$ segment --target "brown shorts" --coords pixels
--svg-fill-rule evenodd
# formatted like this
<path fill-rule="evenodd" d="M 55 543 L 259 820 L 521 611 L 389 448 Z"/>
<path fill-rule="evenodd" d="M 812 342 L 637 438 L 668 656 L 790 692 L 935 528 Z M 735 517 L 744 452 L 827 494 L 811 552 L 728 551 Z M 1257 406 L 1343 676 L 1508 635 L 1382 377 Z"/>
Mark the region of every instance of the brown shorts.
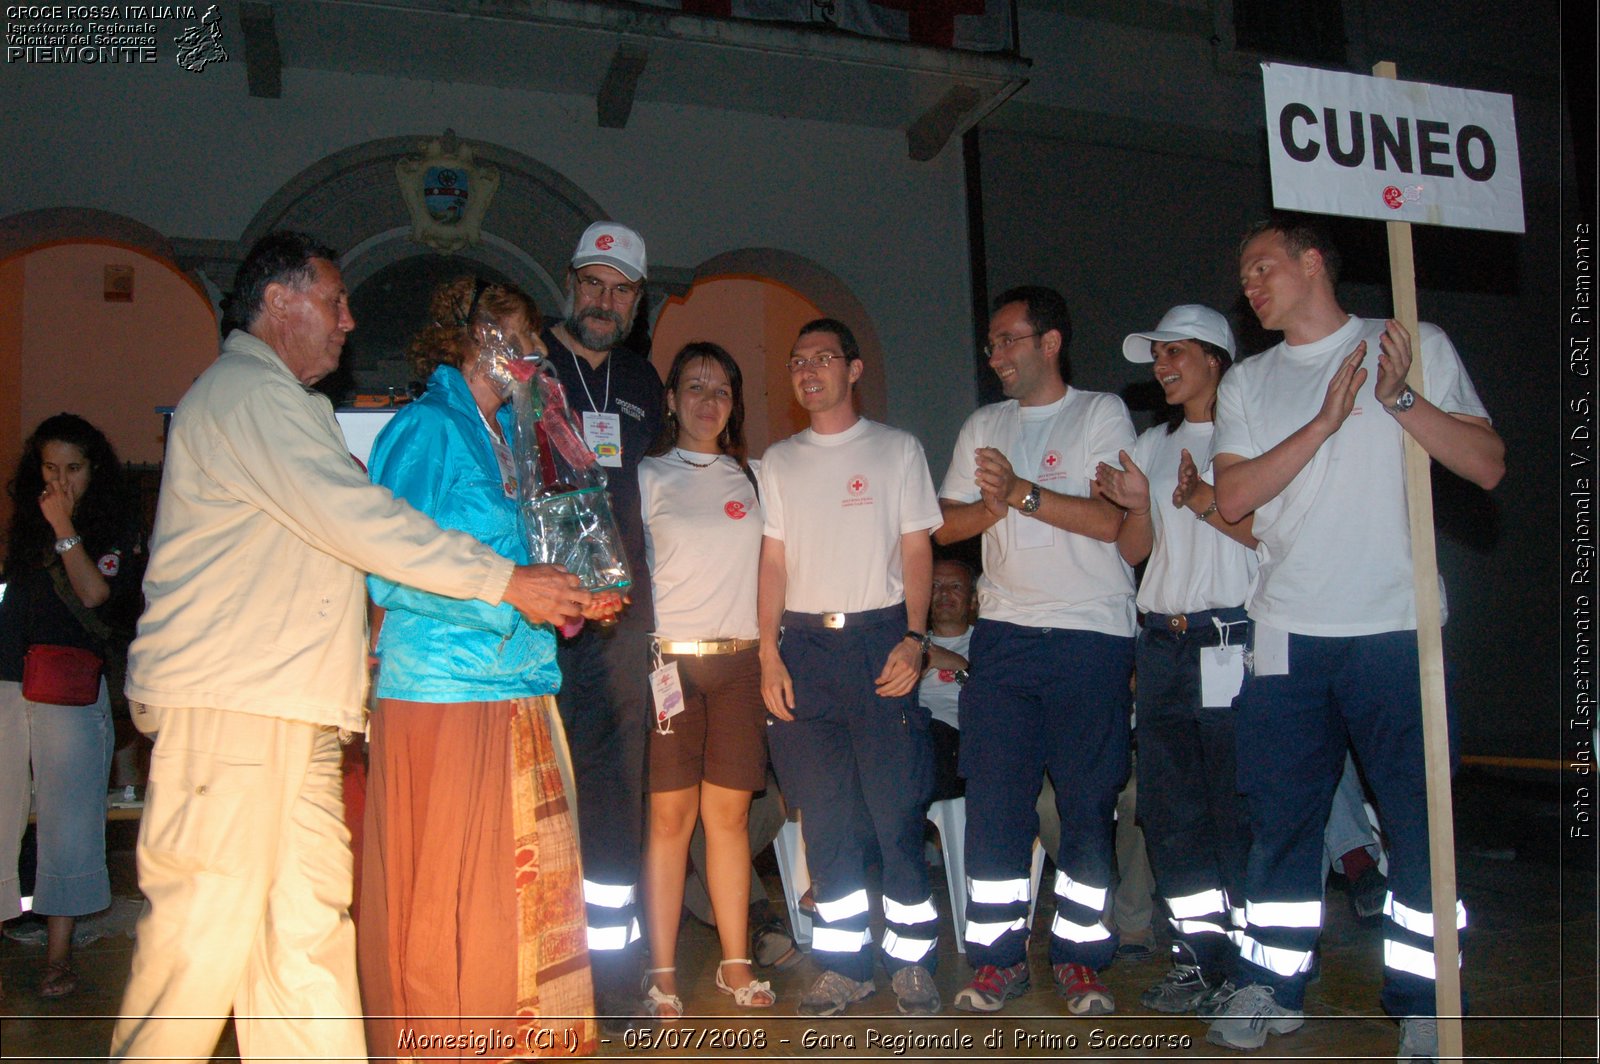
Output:
<path fill-rule="evenodd" d="M 686 788 L 705 781 L 733 790 L 759 791 L 766 785 L 766 712 L 761 693 L 758 649 L 751 648 L 728 655 L 663 655 L 663 662 L 677 661 L 685 703 L 684 710 L 670 719 L 667 735 L 654 728 L 650 737 L 648 790 L 652 793 Z"/>

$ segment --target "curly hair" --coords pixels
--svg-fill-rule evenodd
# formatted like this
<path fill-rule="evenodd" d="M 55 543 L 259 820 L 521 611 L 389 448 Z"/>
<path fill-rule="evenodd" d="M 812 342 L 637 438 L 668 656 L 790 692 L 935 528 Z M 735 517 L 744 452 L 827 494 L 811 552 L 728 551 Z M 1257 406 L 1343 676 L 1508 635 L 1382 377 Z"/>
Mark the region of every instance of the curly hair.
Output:
<path fill-rule="evenodd" d="M 462 369 L 477 357 L 477 346 L 472 334 L 472 325 L 494 322 L 503 323 L 519 316 L 525 318 L 530 332 L 537 333 L 541 327 L 542 318 L 533 300 L 517 286 L 472 276 L 462 276 L 439 285 L 431 295 L 429 305 L 430 322 L 413 339 L 407 349 L 411 367 L 418 380 L 426 381 L 440 364 Z"/>
<path fill-rule="evenodd" d="M 45 444 L 60 441 L 78 448 L 90 462 L 90 482 L 73 515 L 73 524 L 91 554 L 124 544 L 132 526 L 134 510 L 124 480 L 122 466 L 106 436 L 83 417 L 63 412 L 44 420 L 26 441 L 14 475 L 7 488 L 14 508 L 8 533 L 6 567 L 9 572 L 25 565 L 42 568 L 54 560 L 55 532 L 42 514 L 38 501 L 43 491 L 42 454 Z"/>

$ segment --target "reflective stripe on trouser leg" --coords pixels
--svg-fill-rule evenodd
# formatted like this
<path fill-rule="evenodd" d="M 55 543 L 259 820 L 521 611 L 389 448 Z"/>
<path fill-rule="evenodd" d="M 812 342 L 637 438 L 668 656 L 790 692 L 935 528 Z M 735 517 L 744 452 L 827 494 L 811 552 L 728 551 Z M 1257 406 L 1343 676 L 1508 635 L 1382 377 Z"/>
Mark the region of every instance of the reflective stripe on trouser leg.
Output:
<path fill-rule="evenodd" d="M 1430 986 L 1437 980 L 1437 966 L 1434 950 L 1435 921 L 1432 913 L 1403 905 L 1391 891 L 1386 898 L 1384 908 L 1384 959 L 1387 980 L 1398 984 L 1416 986 Z M 1456 929 L 1459 935 L 1467 928 L 1467 914 L 1464 904 L 1458 899 L 1456 903 Z M 1464 954 L 1458 953 L 1458 968 L 1462 963 Z"/>
<path fill-rule="evenodd" d="M 883 900 L 886 927 L 882 946 L 887 965 L 892 962 L 899 962 L 890 972 L 901 966 L 929 964 L 937 944 L 938 928 L 938 917 L 931 895 L 916 904 L 899 903 L 886 896 Z"/>
<path fill-rule="evenodd" d="M 1246 924 L 1241 938 L 1240 951 L 1241 961 L 1264 970 L 1279 979 L 1291 979 L 1309 972 L 1322 922 L 1322 902 L 1318 900 L 1299 902 L 1246 902 Z"/>
<path fill-rule="evenodd" d="M 1101 922 L 1101 914 L 1104 910 L 1108 888 L 1091 886 L 1074 880 L 1064 872 L 1058 871 L 1055 879 L 1056 913 L 1051 930 L 1053 938 L 1077 944 L 1101 943 L 1111 940 L 1111 931 Z"/>
<path fill-rule="evenodd" d="M 1170 915 L 1169 922 L 1174 932 L 1174 952 L 1180 942 L 1186 945 L 1207 975 L 1232 976 L 1238 950 L 1226 897 L 1220 889 L 1213 888 L 1184 896 L 1165 898 Z"/>
<path fill-rule="evenodd" d="M 967 920 L 964 937 L 969 949 L 973 946 L 988 947 L 1008 932 L 1026 932 L 1026 919 L 1030 888 L 1029 878 L 998 880 L 969 878 L 966 914 Z"/>
<path fill-rule="evenodd" d="M 858 889 L 842 897 L 829 900 L 817 899 L 813 928 L 812 951 L 819 964 L 826 968 L 847 966 L 849 962 L 859 957 L 870 943 L 868 896 L 865 889 Z"/>
<path fill-rule="evenodd" d="M 597 883 L 584 879 L 583 890 L 586 906 L 587 944 L 591 953 L 612 953 L 623 950 L 641 937 L 640 926 L 637 918 L 636 893 L 633 884 L 619 885 Z"/>

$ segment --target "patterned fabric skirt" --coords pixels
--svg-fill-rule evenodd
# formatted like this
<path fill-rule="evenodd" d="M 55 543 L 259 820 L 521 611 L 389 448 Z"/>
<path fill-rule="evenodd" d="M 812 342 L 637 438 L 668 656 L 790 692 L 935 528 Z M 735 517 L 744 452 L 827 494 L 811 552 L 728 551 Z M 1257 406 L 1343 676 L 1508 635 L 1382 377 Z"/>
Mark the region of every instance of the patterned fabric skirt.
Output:
<path fill-rule="evenodd" d="M 371 1059 L 516 1059 L 593 1053 L 596 1041 L 575 812 L 570 808 L 566 746 L 552 697 L 497 702 L 433 704 L 381 699 L 372 721 L 358 936 L 361 985 Z"/>

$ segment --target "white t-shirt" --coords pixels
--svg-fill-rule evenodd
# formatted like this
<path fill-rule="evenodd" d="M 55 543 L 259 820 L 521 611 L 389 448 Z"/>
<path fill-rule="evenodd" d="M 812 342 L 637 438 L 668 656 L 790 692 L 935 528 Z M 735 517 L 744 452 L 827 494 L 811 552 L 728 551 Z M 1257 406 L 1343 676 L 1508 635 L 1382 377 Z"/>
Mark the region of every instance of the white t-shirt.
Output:
<path fill-rule="evenodd" d="M 1300 346 L 1280 344 L 1235 366 L 1220 382 L 1212 453 L 1256 458 L 1309 422 L 1319 412 L 1338 364 L 1363 338 L 1368 342 L 1364 365 L 1369 375 L 1348 418 L 1280 495 L 1257 510 L 1252 531 L 1261 542 L 1260 572 L 1246 606 L 1251 618 L 1293 633 L 1326 636 L 1354 636 L 1415 629 L 1416 622 L 1403 461 L 1403 428 L 1374 397 L 1383 321 L 1354 318 L 1320 341 Z M 1455 350 L 1442 330 L 1424 322 L 1420 326 L 1425 396 L 1445 412 L 1488 417 Z"/>
<path fill-rule="evenodd" d="M 1014 509 L 983 533 L 983 573 L 978 584 L 981 617 L 1033 627 L 1069 628 L 1130 637 L 1136 629 L 1132 571 L 1121 558 L 1116 545 L 1057 529 Z M 1125 405 L 1117 396 L 1070 388 L 1059 402 L 1025 409 L 1012 399 L 978 409 L 962 427 L 940 496 L 966 504 L 981 498 L 975 479 L 977 448 L 995 447 L 1007 457 L 1017 474 L 1053 492 L 1088 498 L 1098 462 L 1119 465 L 1118 451 L 1134 447 L 1134 430 Z"/>
<path fill-rule="evenodd" d="M 862 418 L 844 432 L 819 436 L 809 428 L 768 448 L 759 471 L 766 535 L 784 542 L 787 576 L 785 608 L 799 613 L 858 612 L 894 606 L 904 600 L 900 539 L 903 534 L 937 529 L 943 521 L 921 444 L 907 433 Z"/>
<path fill-rule="evenodd" d="M 675 448 L 664 455 L 642 459 L 638 473 L 647 560 L 654 592 L 655 634 L 669 641 L 757 638 L 756 595 L 763 514 L 753 484 L 731 457 L 685 453 L 682 461 Z M 703 469 L 685 463 L 712 463 Z"/>
<path fill-rule="evenodd" d="M 941 721 L 953 728 L 959 728 L 958 705 L 961 686 L 955 681 L 954 670 L 932 669 L 923 673 L 918 690 L 918 700 L 920 705 L 930 710 L 933 718 Z M 973 629 L 969 627 L 962 634 L 955 636 L 933 635 L 931 640 L 934 645 L 951 651 L 970 661 L 969 648 Z"/>
<path fill-rule="evenodd" d="M 1208 465 L 1214 423 L 1183 421 L 1170 435 L 1164 423 L 1141 434 L 1131 454 L 1150 482 L 1150 501 L 1155 541 L 1138 591 L 1137 604 L 1142 611 L 1172 615 L 1243 605 L 1258 566 L 1255 552 L 1200 520 L 1188 508 L 1176 509 L 1171 505 L 1182 450 L 1188 450 L 1198 468 Z"/>

